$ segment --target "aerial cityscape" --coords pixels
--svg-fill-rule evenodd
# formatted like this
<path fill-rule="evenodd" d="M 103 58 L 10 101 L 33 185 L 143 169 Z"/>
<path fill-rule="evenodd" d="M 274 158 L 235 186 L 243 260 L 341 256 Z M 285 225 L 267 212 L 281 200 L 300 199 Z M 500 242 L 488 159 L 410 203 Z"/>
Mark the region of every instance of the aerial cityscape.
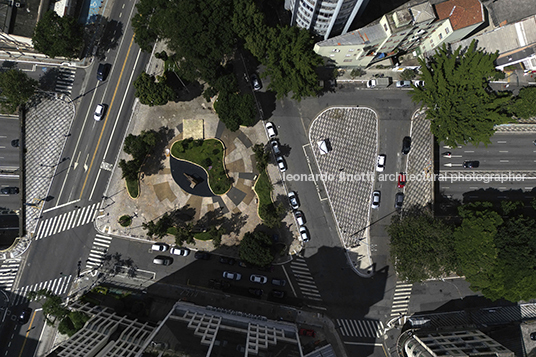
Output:
<path fill-rule="evenodd" d="M 0 6 L 4 25 L 0 33 L 0 272 L 0 357 L 116 356 L 409 357 L 464 356 L 526 357 L 536 355 L 536 14 L 533 0 L 216 0 L 60 1 L 6 0 Z"/>

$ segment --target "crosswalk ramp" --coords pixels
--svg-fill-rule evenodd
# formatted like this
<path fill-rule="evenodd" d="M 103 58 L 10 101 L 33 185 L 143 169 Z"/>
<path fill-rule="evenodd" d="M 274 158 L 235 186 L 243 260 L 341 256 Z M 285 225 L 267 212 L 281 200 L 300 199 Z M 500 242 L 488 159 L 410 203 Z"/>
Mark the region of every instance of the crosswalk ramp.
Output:
<path fill-rule="evenodd" d="M 85 207 L 81 207 L 69 212 L 67 212 L 57 216 L 49 218 L 41 222 L 35 234 L 35 239 L 41 239 L 84 225 L 94 221 L 98 212 L 99 203 L 95 203 Z"/>
<path fill-rule="evenodd" d="M 396 285 L 394 293 L 392 308 L 391 313 L 391 317 L 394 317 L 407 314 L 409 307 L 410 298 L 412 290 L 413 284 L 398 281 Z"/>
<path fill-rule="evenodd" d="M 311 300 L 318 301 L 322 301 L 320 293 L 315 283 L 314 279 L 309 270 L 306 262 L 304 258 L 298 256 L 290 263 L 290 267 L 298 285 L 301 292 L 304 298 Z"/>
<path fill-rule="evenodd" d="M 19 288 L 12 293 L 13 306 L 27 303 L 29 301 L 28 297 L 28 293 L 44 289 L 49 291 L 54 294 L 60 296 L 68 293 L 70 284 L 73 276 L 71 275 L 63 275 L 55 279 L 37 283 Z"/>
<path fill-rule="evenodd" d="M 337 327 L 343 337 L 352 337 L 375 338 L 373 339 L 380 338 L 384 333 L 384 326 L 382 322 L 378 320 L 370 320 L 366 319 L 362 320 L 342 319 L 335 319 Z"/>
<path fill-rule="evenodd" d="M 0 288 L 7 291 L 11 291 L 20 266 L 21 260 L 5 260 L 0 266 Z"/>
<path fill-rule="evenodd" d="M 69 95 L 71 94 L 76 73 L 76 69 L 62 67 L 58 69 L 55 82 L 55 92 Z"/>
<path fill-rule="evenodd" d="M 97 234 L 94 239 L 93 243 L 85 268 L 92 270 L 100 267 L 102 263 L 110 245 L 113 237 L 104 236 L 104 235 Z"/>

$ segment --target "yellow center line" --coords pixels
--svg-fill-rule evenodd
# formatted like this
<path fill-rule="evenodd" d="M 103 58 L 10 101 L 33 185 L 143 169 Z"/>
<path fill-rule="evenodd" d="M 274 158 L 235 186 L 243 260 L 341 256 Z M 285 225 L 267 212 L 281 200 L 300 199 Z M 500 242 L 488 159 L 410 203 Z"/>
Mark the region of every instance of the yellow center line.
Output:
<path fill-rule="evenodd" d="M 23 342 L 19 356 L 20 357 L 22 356 L 23 351 L 25 347 L 26 342 L 30 332 L 31 331 L 33 322 L 36 315 L 37 311 L 34 311 L 33 315 L 26 333 L 25 338 Z"/>
<path fill-rule="evenodd" d="M 111 111 L 122 76 L 129 56 L 134 39 L 134 36 L 133 36 L 130 43 L 120 74 L 110 105 L 108 109 L 104 123 L 93 155 L 91 161 L 88 172 L 85 178 L 83 186 L 80 194 L 79 199 L 81 199 L 90 173 L 103 135 L 104 131 L 106 127 L 108 116 Z"/>

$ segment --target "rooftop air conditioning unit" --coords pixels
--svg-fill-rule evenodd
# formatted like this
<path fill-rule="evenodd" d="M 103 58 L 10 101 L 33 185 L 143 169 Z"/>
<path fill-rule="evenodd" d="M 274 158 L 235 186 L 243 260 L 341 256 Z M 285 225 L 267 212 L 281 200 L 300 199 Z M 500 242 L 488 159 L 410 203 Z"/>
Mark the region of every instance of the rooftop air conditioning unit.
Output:
<path fill-rule="evenodd" d="M 15 7 L 20 8 L 21 7 L 21 3 L 17 2 L 16 4 L 15 2 Z"/>

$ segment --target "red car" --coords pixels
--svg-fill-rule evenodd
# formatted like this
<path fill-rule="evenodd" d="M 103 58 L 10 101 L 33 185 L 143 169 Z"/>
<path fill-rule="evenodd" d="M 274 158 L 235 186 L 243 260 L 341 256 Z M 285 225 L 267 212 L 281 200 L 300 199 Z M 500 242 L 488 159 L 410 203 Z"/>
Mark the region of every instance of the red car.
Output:
<path fill-rule="evenodd" d="M 399 173 L 398 176 L 398 181 L 397 186 L 398 188 L 402 188 L 405 187 L 406 181 L 406 174 L 404 173 Z"/>
<path fill-rule="evenodd" d="M 315 331 L 311 329 L 300 329 L 299 331 L 299 335 L 302 336 L 306 336 L 315 337 Z"/>

